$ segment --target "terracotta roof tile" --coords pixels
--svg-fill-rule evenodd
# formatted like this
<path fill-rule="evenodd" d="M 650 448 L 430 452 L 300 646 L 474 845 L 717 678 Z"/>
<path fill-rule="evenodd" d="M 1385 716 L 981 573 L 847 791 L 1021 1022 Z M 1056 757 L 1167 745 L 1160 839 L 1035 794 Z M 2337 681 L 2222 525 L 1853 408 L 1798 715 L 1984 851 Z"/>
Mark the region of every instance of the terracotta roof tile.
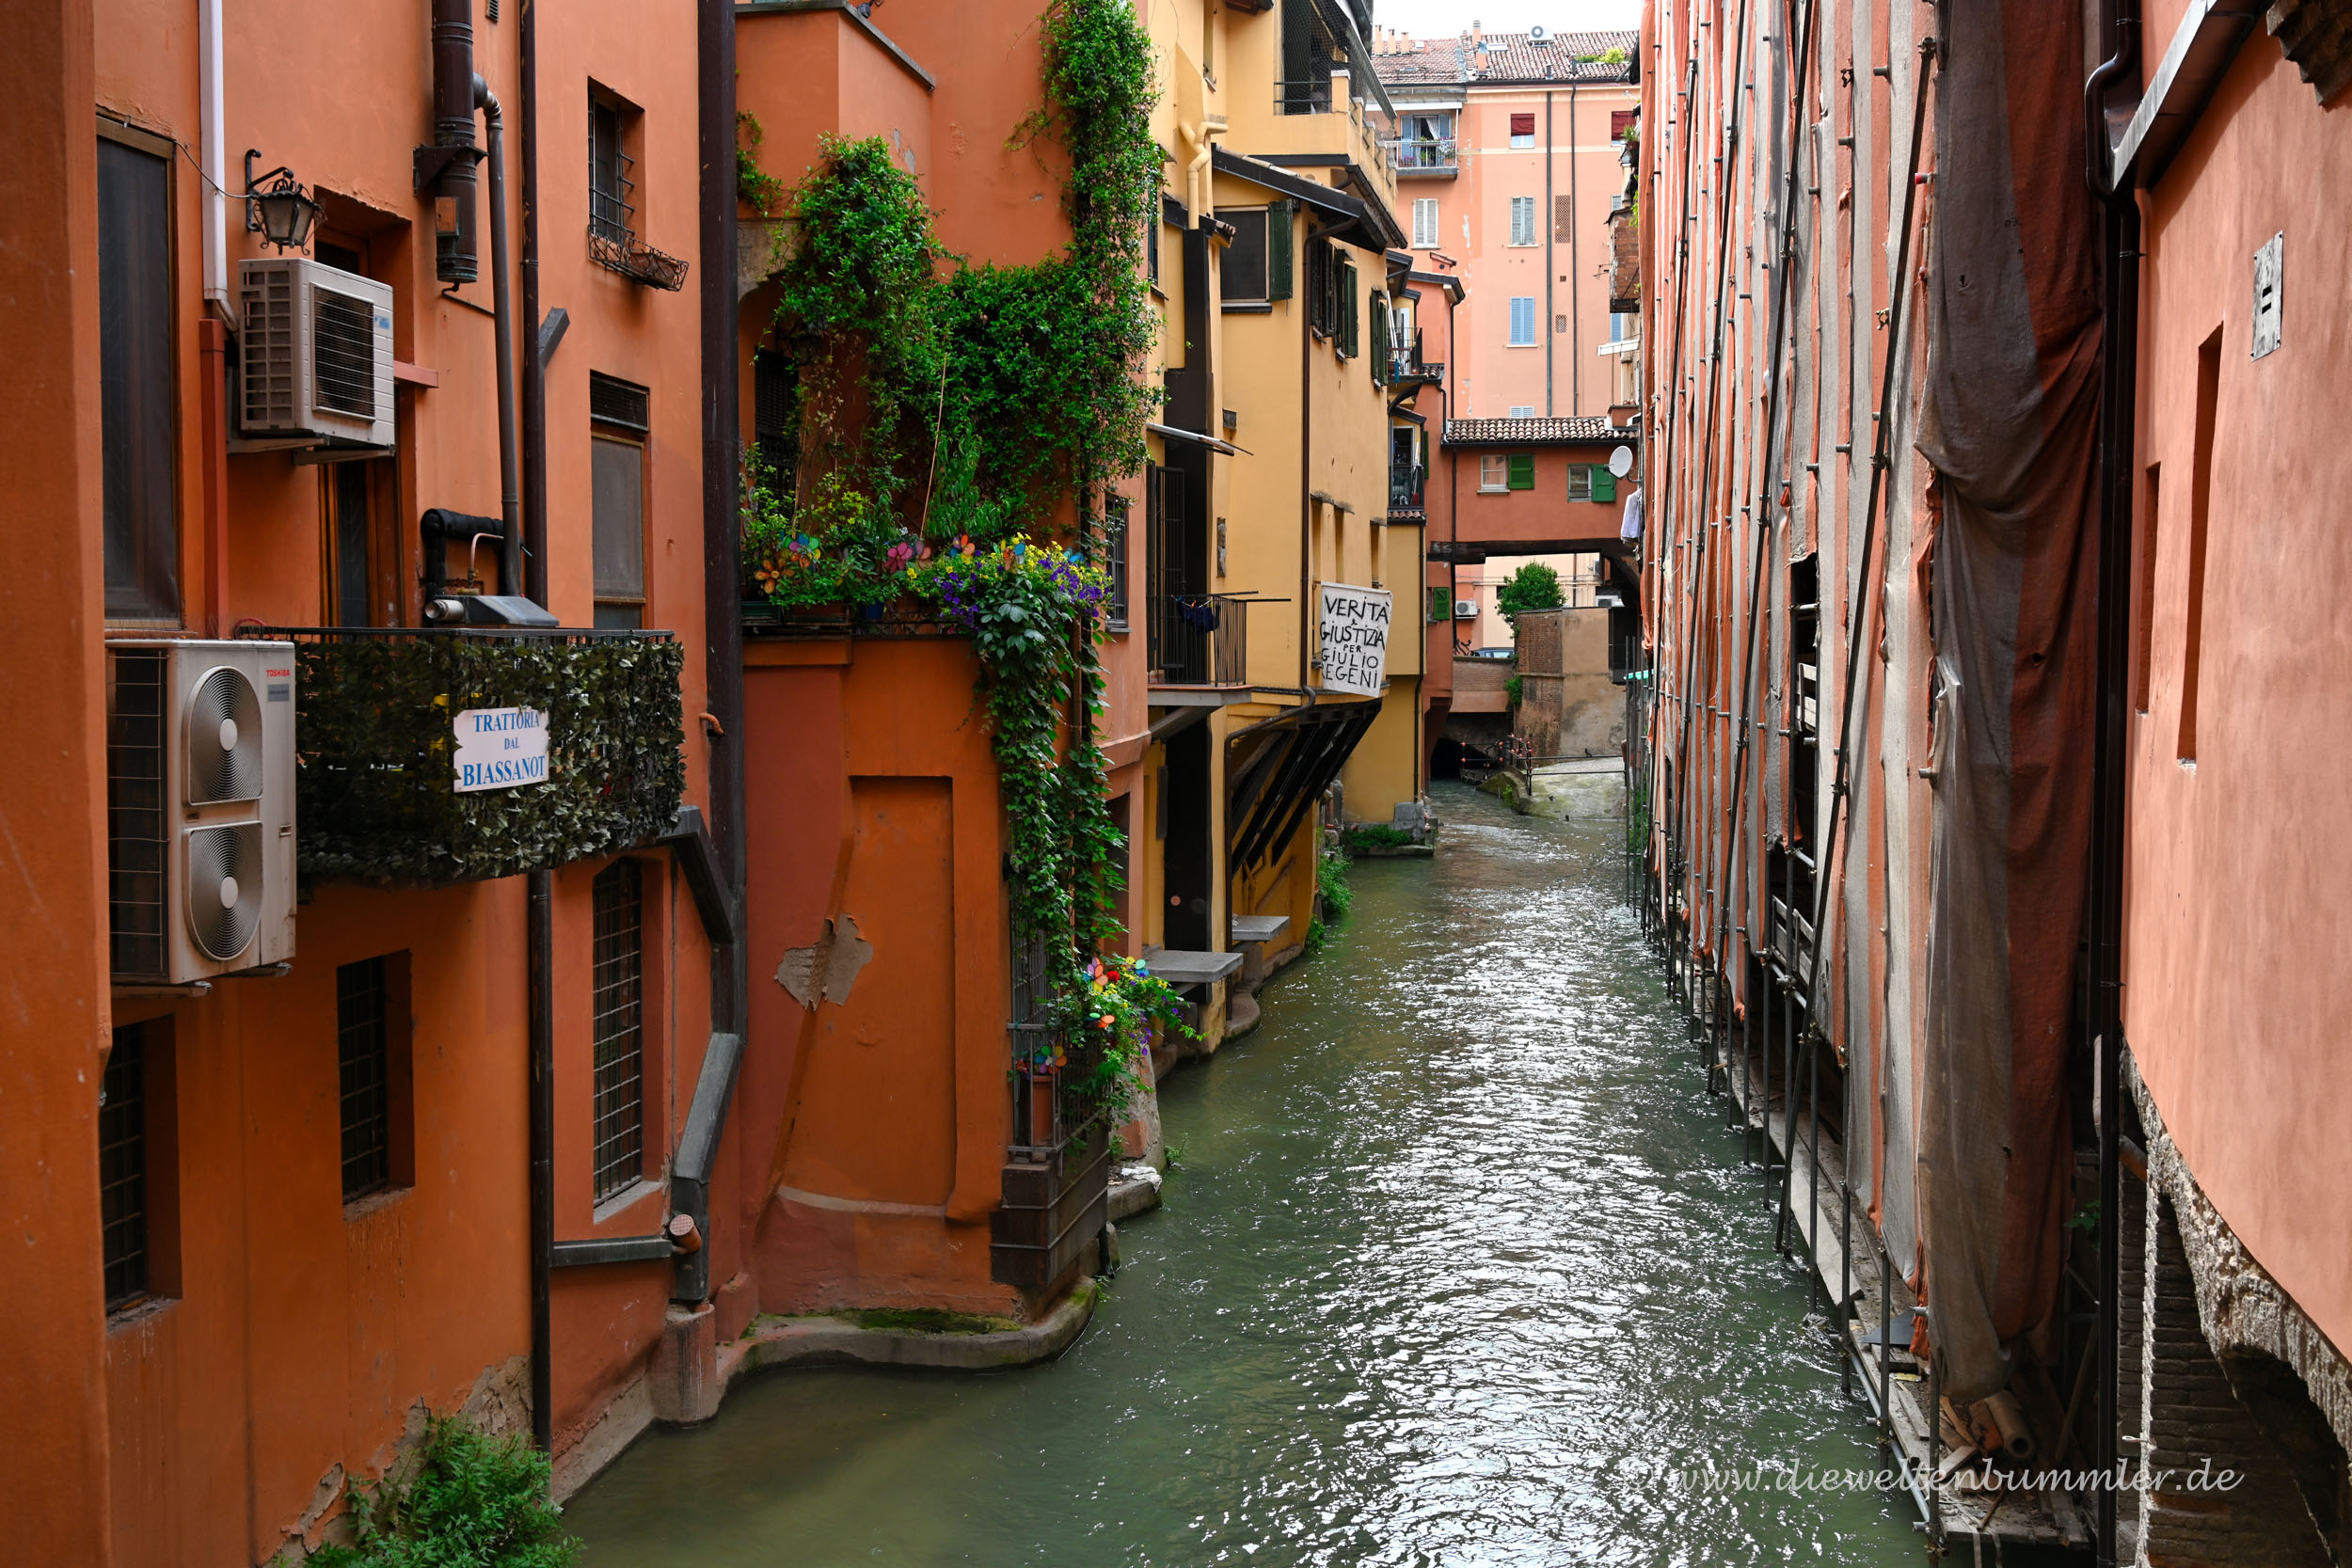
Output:
<path fill-rule="evenodd" d="M 1443 424 L 1442 444 L 1451 447 L 1587 443 L 1633 439 L 1632 432 L 1613 426 L 1605 416 L 1564 418 L 1474 419 L 1448 420 Z"/>
<path fill-rule="evenodd" d="M 1413 40 L 1411 52 L 1375 55 L 1374 68 L 1384 85 L 1393 87 L 1420 85 L 1500 85 L 1551 82 L 1624 82 L 1629 80 L 1639 45 L 1639 34 L 1632 31 L 1553 32 L 1539 43 L 1524 33 L 1487 33 L 1482 55 L 1466 36 Z M 1613 49 L 1623 51 L 1624 60 L 1613 64 L 1582 57 L 1604 55 Z"/>

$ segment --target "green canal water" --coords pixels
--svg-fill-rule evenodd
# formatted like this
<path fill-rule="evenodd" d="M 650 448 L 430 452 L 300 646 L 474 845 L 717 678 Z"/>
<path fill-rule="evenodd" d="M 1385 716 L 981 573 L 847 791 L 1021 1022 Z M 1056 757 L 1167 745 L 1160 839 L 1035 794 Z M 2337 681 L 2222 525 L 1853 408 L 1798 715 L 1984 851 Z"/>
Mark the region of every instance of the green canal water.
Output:
<path fill-rule="evenodd" d="M 1888 1564 L 1920 1560 L 1915 1532 L 1876 1492 L 1681 1489 L 1677 1472 L 1867 1469 L 1875 1461 L 1866 1418 L 1841 1397 L 1836 1356 L 1801 1277 L 1775 1261 L 1767 1206 L 1700 1075 L 1620 888 L 1616 831 L 1529 820 L 1459 786 L 1441 786 L 1442 849 L 1435 860 L 1359 863 L 1356 911 L 1325 953 L 1268 984 L 1261 1029 L 1161 1085 L 1167 1136 L 1178 1158 L 1164 1208 L 1120 1227 L 1125 1264 L 1085 1336 L 1055 1364 L 987 1376 L 855 1369 L 779 1371 L 740 1385 L 706 1428 L 648 1433 L 568 1508 L 589 1568 L 977 1564 L 1196 1565 Z"/>

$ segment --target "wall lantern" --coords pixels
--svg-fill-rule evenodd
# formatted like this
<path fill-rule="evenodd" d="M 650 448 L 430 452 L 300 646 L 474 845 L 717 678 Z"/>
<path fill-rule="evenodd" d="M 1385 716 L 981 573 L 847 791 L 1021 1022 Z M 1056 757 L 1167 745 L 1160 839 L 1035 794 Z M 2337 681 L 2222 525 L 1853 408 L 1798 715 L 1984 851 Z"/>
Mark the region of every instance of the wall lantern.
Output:
<path fill-rule="evenodd" d="M 304 248 L 322 208 L 287 168 L 282 166 L 259 177 L 265 184 L 258 183 L 252 167 L 259 155 L 258 150 L 248 150 L 245 156 L 246 182 L 246 226 L 248 230 L 262 233 L 265 243 L 276 245 L 280 251 Z"/>

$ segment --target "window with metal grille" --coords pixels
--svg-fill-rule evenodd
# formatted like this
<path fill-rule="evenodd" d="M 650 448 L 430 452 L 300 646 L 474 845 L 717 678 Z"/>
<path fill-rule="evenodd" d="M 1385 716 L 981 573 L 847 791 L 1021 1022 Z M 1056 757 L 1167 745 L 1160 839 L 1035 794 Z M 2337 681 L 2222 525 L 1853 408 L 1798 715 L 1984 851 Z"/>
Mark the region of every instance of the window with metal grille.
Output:
<path fill-rule="evenodd" d="M 591 372 L 591 446 L 592 531 L 596 626 L 613 630 L 644 626 L 647 595 L 644 534 L 644 436 L 650 423 L 648 389 L 631 383 Z"/>
<path fill-rule="evenodd" d="M 102 1080 L 99 1117 L 99 1159 L 102 1188 L 103 1261 L 105 1303 L 109 1312 L 134 1305 L 150 1295 L 146 1044 L 144 1025 L 118 1027 Z"/>
<path fill-rule="evenodd" d="M 594 929 L 592 1022 L 594 1088 L 593 1190 L 599 1203 L 637 1182 L 644 1171 L 644 1098 L 642 872 L 637 861 L 624 858 L 598 874 L 593 884 Z"/>
<path fill-rule="evenodd" d="M 1535 222 L 1535 198 L 1530 195 L 1510 198 L 1509 217 L 1509 245 L 1516 246 L 1531 246 L 1536 244 Z"/>
<path fill-rule="evenodd" d="M 1439 243 L 1439 202 L 1434 198 L 1416 198 L 1413 205 L 1414 238 L 1412 245 L 1416 248 L 1435 248 Z"/>
<path fill-rule="evenodd" d="M 1535 342 L 1535 299 L 1532 296 L 1518 296 L 1510 298 L 1509 346 L 1534 346 Z"/>
<path fill-rule="evenodd" d="M 630 111 L 592 88 L 589 104 L 590 225 L 592 234 L 626 245 L 633 237 L 634 205 L 630 199 L 636 185 L 629 174 L 635 161 L 625 151 L 625 138 Z"/>
<path fill-rule="evenodd" d="M 1129 498 L 1114 495 L 1107 499 L 1104 523 L 1106 569 L 1109 577 L 1109 590 L 1105 607 L 1108 625 L 1114 630 L 1126 631 L 1129 623 L 1128 539 L 1131 506 Z"/>
<path fill-rule="evenodd" d="M 391 1096 L 389 1016 L 389 990 L 385 958 L 379 957 L 340 966 L 337 971 L 342 1196 L 347 1203 L 391 1185 Z"/>

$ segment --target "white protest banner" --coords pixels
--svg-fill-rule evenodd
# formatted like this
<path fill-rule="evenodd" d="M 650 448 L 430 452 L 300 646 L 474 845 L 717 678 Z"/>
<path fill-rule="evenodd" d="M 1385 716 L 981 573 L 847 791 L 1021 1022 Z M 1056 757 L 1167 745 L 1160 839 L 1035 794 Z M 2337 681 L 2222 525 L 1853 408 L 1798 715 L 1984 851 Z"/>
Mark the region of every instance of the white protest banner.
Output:
<path fill-rule="evenodd" d="M 460 793 L 513 787 L 545 782 L 548 776 L 548 736 L 546 713 L 527 708 L 466 709 L 457 715 L 453 725 L 456 742 L 454 791 Z"/>
<path fill-rule="evenodd" d="M 1322 676 L 1324 690 L 1378 696 L 1385 681 L 1385 663 L 1392 613 L 1392 595 L 1389 591 L 1325 582 L 1320 585 Z"/>

